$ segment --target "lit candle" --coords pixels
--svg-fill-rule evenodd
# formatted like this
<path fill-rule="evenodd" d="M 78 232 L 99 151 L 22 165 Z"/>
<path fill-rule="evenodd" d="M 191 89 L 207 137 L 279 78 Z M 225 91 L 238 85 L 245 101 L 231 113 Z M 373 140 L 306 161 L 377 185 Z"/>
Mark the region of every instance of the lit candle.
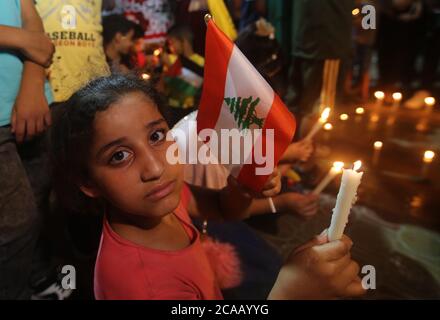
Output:
<path fill-rule="evenodd" d="M 344 163 L 339 161 L 335 161 L 330 169 L 327 174 L 323 179 L 316 187 L 312 192 L 312 194 L 320 194 L 326 187 L 338 174 L 342 173 L 342 168 L 343 170 Z"/>
<path fill-rule="evenodd" d="M 374 95 L 376 99 L 376 105 L 377 107 L 381 106 L 385 97 L 385 95 L 383 91 L 376 91 L 374 94 Z"/>
<path fill-rule="evenodd" d="M 161 50 L 162 49 L 158 48 L 153 51 L 153 55 L 157 57 L 161 54 Z"/>
<path fill-rule="evenodd" d="M 355 113 L 359 115 L 364 114 L 365 110 L 363 107 L 359 107 L 355 109 Z"/>
<path fill-rule="evenodd" d="M 148 74 L 146 73 L 144 73 L 141 75 L 142 79 L 147 80 L 148 80 L 152 77 Z"/>
<path fill-rule="evenodd" d="M 399 107 L 402 99 L 402 94 L 399 92 L 395 92 L 392 94 L 393 102 L 393 108 L 396 109 Z"/>
<path fill-rule="evenodd" d="M 327 107 L 322 112 L 320 117 L 313 127 L 312 128 L 308 135 L 304 138 L 307 139 L 312 139 L 316 134 L 323 126 L 326 122 L 329 116 L 331 108 Z"/>
<path fill-rule="evenodd" d="M 371 115 L 369 120 L 368 127 L 369 130 L 375 130 L 377 127 L 378 123 L 380 119 L 378 114 L 375 113 Z"/>
<path fill-rule="evenodd" d="M 362 164 L 360 160 L 354 163 L 353 169 L 344 169 L 342 176 L 339 192 L 337 196 L 335 207 L 333 211 L 331 222 L 328 232 L 328 237 L 329 241 L 341 239 L 346 225 L 348 221 L 348 217 L 352 206 L 356 200 L 357 189 L 360 184 L 363 172 L 357 172 L 360 168 Z"/>
<path fill-rule="evenodd" d="M 430 107 L 434 106 L 435 102 L 435 98 L 433 97 L 426 97 L 424 100 L 426 106 Z"/>
<path fill-rule="evenodd" d="M 373 114 L 372 116 L 371 114 L 370 120 L 371 122 L 376 123 L 379 121 L 379 115 L 375 114 Z"/>
<path fill-rule="evenodd" d="M 323 130 L 329 131 L 333 129 L 333 127 L 331 123 L 325 123 L 323 127 L 325 129 Z"/>
<path fill-rule="evenodd" d="M 373 157 L 372 162 L 374 166 L 376 166 L 378 162 L 379 158 L 380 152 L 383 146 L 383 142 L 381 141 L 375 141 L 373 145 L 374 149 Z"/>
<path fill-rule="evenodd" d="M 348 114 L 343 113 L 343 114 L 340 115 L 340 119 L 341 121 L 345 121 L 348 120 L 349 117 Z"/>
<path fill-rule="evenodd" d="M 361 121 L 361 117 L 364 113 L 365 111 L 363 107 L 357 107 L 355 110 L 356 115 L 355 118 L 355 122 L 358 123 Z"/>
<path fill-rule="evenodd" d="M 433 108 L 433 107 L 435 104 L 435 98 L 433 97 L 427 97 L 424 99 L 425 105 L 425 114 L 428 115 L 432 112 Z"/>
<path fill-rule="evenodd" d="M 428 175 L 429 168 L 430 164 L 433 160 L 435 156 L 435 154 L 433 151 L 429 150 L 428 150 L 424 152 L 422 174 L 423 177 L 427 177 Z"/>

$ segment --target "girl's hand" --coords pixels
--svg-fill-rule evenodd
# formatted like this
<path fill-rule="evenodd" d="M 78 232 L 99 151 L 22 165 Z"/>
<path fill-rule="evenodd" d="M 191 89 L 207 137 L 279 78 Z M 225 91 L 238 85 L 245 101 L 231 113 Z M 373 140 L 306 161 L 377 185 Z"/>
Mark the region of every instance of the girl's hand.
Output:
<path fill-rule="evenodd" d="M 248 197 L 257 198 L 268 197 L 272 197 L 278 194 L 281 190 L 281 175 L 279 169 L 275 166 L 273 173 L 267 178 L 266 182 L 262 188 L 261 192 L 258 193 L 242 185 L 231 175 L 228 176 L 227 184 L 227 188 L 231 190 L 231 194 L 236 192 Z"/>
<path fill-rule="evenodd" d="M 307 162 L 313 153 L 314 149 L 312 140 L 306 139 L 308 140 L 303 140 L 293 143 L 290 144 L 283 155 L 282 159 L 281 160 L 282 163 L 293 163 L 299 160 L 300 161 Z"/>
<path fill-rule="evenodd" d="M 273 173 L 270 175 L 262 189 L 262 190 L 261 194 L 265 197 L 271 197 L 277 195 L 281 190 L 281 175 L 279 169 L 275 166 Z"/>
<path fill-rule="evenodd" d="M 365 289 L 362 287 L 361 280 L 358 275 L 360 269 L 357 263 L 351 259 L 350 250 L 353 244 L 350 238 L 344 235 L 342 239 L 330 242 L 328 242 L 327 234 L 323 233 L 307 243 L 301 246 L 292 252 L 281 269 L 276 282 L 269 296 L 269 299 L 332 299 L 342 297 L 354 297 L 359 296 L 365 293 Z"/>

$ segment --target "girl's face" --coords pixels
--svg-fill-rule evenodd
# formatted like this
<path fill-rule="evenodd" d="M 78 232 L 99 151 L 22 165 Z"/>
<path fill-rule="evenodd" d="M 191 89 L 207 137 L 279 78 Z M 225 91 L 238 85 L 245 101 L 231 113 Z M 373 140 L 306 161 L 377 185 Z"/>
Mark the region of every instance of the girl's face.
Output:
<path fill-rule="evenodd" d="M 141 92 L 127 94 L 104 111 L 97 113 L 94 122 L 94 136 L 91 142 L 91 149 L 89 162 L 89 173 L 90 181 L 81 186 L 81 190 L 88 196 L 96 198 L 103 198 L 118 210 L 129 214 L 147 216 L 158 218 L 170 213 L 178 206 L 183 180 L 183 172 L 180 165 L 170 165 L 166 159 L 166 150 L 174 142 L 165 140 L 168 127 L 157 107 Z"/>

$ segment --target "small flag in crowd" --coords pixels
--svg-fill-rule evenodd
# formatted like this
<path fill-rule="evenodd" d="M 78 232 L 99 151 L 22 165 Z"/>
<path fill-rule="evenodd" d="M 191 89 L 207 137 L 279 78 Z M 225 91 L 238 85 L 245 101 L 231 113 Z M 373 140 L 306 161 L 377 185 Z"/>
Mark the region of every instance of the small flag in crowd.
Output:
<path fill-rule="evenodd" d="M 203 89 L 197 119 L 197 130 L 199 134 L 204 129 L 213 129 L 221 137 L 221 129 L 236 129 L 242 132 L 251 133 L 256 130 L 260 130 L 261 134 L 258 141 L 253 140 L 251 148 L 241 145 L 240 150 L 223 150 L 223 144 L 220 148 L 220 153 L 232 151 L 232 153 L 239 151 L 244 152 L 244 159 L 250 160 L 235 164 L 225 165 L 231 174 L 242 184 L 258 192 L 263 186 L 271 172 L 264 174 L 259 174 L 257 169 L 265 166 L 256 160 L 256 145 L 263 146 L 262 149 L 267 151 L 266 144 L 273 143 L 272 153 L 264 156 L 273 158 L 273 165 L 276 165 L 287 147 L 291 143 L 296 127 L 295 119 L 274 91 L 233 42 L 219 29 L 211 18 L 207 17 L 207 29 L 205 49 L 205 63 Z M 273 132 L 273 142 L 270 141 L 266 132 Z"/>
<path fill-rule="evenodd" d="M 199 98 L 203 80 L 203 67 L 183 56 L 178 56 L 164 75 L 164 79 L 166 90 L 166 94 L 169 98 L 168 104 L 172 107 L 189 108 L 195 106 L 195 101 Z"/>

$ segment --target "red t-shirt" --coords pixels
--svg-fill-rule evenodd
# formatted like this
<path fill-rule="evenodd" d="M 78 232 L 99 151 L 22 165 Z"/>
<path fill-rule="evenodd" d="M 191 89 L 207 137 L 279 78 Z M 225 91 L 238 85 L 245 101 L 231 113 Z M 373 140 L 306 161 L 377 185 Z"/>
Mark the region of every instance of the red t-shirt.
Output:
<path fill-rule="evenodd" d="M 145 247 L 126 240 L 114 232 L 106 219 L 104 219 L 104 225 L 99 249 L 95 267 L 94 284 L 95 298 L 99 300 L 126 299 L 167 299 L 171 300 L 178 299 L 223 299 L 222 295 L 206 255 L 201 245 L 199 233 L 192 224 L 186 209 L 190 196 L 189 189 L 185 184 L 181 196 L 181 200 L 178 207 L 174 213 L 181 223 L 191 240 L 191 244 L 184 249 L 173 251 L 164 251 Z"/>

